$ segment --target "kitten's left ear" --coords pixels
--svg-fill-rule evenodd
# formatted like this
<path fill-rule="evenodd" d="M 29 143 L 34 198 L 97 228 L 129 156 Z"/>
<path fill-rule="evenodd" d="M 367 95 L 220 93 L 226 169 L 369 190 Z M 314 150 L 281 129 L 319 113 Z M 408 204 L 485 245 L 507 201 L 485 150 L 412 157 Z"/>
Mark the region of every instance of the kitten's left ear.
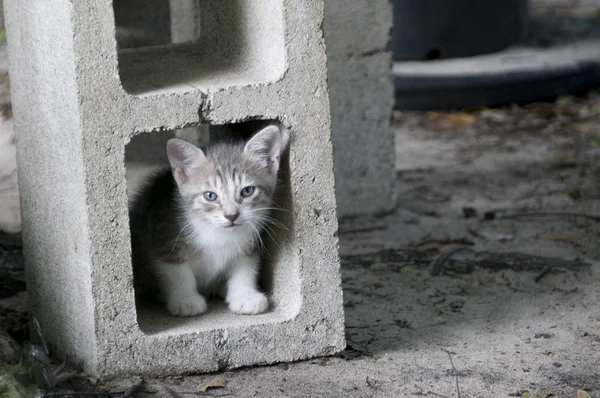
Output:
<path fill-rule="evenodd" d="M 263 161 L 270 170 L 272 172 L 277 172 L 279 168 L 281 154 L 284 148 L 285 142 L 283 142 L 282 135 L 279 128 L 274 124 L 263 129 L 250 139 L 245 146 L 244 152 Z"/>
<path fill-rule="evenodd" d="M 172 138 L 168 140 L 166 148 L 168 157 L 174 177 L 178 184 L 183 184 L 187 183 L 193 171 L 199 167 L 202 163 L 206 161 L 206 157 L 202 150 L 190 143 L 178 138 Z"/>

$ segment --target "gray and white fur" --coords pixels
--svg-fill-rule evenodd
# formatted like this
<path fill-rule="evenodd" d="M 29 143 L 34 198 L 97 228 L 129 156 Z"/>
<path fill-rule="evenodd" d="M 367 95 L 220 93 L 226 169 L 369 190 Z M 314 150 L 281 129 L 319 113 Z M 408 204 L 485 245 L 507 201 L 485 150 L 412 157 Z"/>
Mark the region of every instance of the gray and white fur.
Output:
<path fill-rule="evenodd" d="M 267 223 L 275 221 L 270 216 L 273 206 L 272 200 L 276 187 L 281 154 L 287 141 L 278 127 L 272 125 L 261 130 L 246 143 L 218 143 L 202 150 L 185 141 L 175 138 L 167 142 L 167 154 L 172 168 L 154 176 L 135 198 L 130 209 L 133 260 L 136 289 L 150 292 L 165 305 L 168 312 L 176 316 L 195 316 L 207 311 L 206 296 L 212 293 L 220 294 L 233 312 L 239 314 L 256 314 L 264 312 L 268 306 L 267 296 L 258 290 L 259 253 L 260 233 Z"/>

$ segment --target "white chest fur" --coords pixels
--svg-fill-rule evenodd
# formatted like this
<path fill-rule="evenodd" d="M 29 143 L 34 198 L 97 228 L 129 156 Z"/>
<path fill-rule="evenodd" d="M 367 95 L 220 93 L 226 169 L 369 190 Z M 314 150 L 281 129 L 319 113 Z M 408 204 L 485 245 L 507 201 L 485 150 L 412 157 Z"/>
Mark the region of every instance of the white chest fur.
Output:
<path fill-rule="evenodd" d="M 217 229 L 213 228 L 207 229 L 204 224 L 199 223 L 193 226 L 196 228 L 189 256 L 189 264 L 194 272 L 199 286 L 206 286 L 227 272 L 228 269 L 234 262 L 239 261 L 240 257 L 249 255 L 253 247 L 253 238 L 252 231 L 248 226 L 244 225 L 238 227 Z"/>

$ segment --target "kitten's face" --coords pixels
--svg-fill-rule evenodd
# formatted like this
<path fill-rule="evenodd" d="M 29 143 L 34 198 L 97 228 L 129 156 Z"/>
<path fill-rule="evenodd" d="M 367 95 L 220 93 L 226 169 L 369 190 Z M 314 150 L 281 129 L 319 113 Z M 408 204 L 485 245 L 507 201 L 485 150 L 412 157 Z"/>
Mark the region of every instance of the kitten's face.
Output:
<path fill-rule="evenodd" d="M 235 162 L 229 165 L 225 164 L 217 158 L 213 158 L 212 153 L 208 153 L 206 166 L 198 169 L 191 175 L 188 183 L 180 185 L 180 191 L 194 214 L 214 227 L 235 229 L 248 223 L 253 226 L 259 226 L 263 217 L 267 216 L 276 182 L 274 176 L 269 173 L 265 173 L 256 165 L 254 160 L 243 154 L 239 148 L 240 153 L 236 157 Z"/>
<path fill-rule="evenodd" d="M 258 233 L 261 227 L 267 220 L 276 183 L 276 178 L 281 150 L 281 139 L 279 129 L 272 125 L 258 133 L 244 146 L 240 145 L 224 144 L 214 146 L 205 153 L 192 145 L 181 140 L 175 139 L 169 141 L 168 152 L 175 178 L 189 214 L 197 218 L 210 227 L 225 231 L 236 231 L 242 228 L 253 230 Z"/>

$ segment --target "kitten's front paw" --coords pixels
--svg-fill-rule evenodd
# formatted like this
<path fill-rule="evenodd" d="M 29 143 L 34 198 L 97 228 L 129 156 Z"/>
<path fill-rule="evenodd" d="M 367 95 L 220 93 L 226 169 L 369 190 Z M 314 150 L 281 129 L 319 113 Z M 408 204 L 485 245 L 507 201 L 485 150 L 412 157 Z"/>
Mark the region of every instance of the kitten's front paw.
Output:
<path fill-rule="evenodd" d="M 191 295 L 182 297 L 170 297 L 167 301 L 166 310 L 171 314 L 175 316 L 189 317 L 198 315 L 203 313 L 207 310 L 207 305 L 205 300 L 200 294 Z"/>
<path fill-rule="evenodd" d="M 229 300 L 228 301 L 229 305 L 229 309 L 236 314 L 240 314 L 249 315 L 262 313 L 266 310 L 268 306 L 268 302 L 267 298 L 263 293 L 257 292 L 251 292 L 246 294 L 237 296 Z"/>

